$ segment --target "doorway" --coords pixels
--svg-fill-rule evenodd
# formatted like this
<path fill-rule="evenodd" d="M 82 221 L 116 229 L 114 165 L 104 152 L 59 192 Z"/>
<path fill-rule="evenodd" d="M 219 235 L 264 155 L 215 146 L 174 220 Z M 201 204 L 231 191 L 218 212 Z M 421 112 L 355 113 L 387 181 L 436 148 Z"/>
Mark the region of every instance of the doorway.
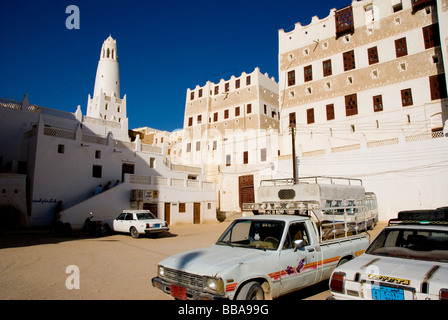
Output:
<path fill-rule="evenodd" d="M 239 203 L 241 210 L 243 206 L 242 204 L 245 203 L 254 203 L 255 201 L 254 188 L 254 180 L 253 175 L 249 175 L 245 176 L 240 176 L 239 179 Z"/>
<path fill-rule="evenodd" d="M 167 223 L 168 225 L 172 224 L 170 222 L 170 215 L 171 203 L 165 203 L 164 208 L 164 219 Z"/>
<path fill-rule="evenodd" d="M 127 174 L 134 174 L 135 168 L 135 164 L 133 163 L 122 163 L 122 182 L 124 182 L 124 175 Z"/>
<path fill-rule="evenodd" d="M 193 223 L 196 224 L 200 224 L 201 222 L 201 214 L 200 210 L 201 204 L 199 203 L 194 203 L 194 212 Z"/>

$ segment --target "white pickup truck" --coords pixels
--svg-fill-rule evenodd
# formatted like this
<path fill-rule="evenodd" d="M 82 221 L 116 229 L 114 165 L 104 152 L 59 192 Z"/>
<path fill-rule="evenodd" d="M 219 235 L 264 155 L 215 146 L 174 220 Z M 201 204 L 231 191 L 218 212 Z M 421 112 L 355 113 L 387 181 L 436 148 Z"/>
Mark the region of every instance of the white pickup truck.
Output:
<path fill-rule="evenodd" d="M 103 220 L 101 221 L 102 227 L 105 233 L 112 231 L 117 232 L 130 233 L 133 238 L 138 238 L 142 234 L 147 234 L 160 233 L 165 231 L 169 231 L 169 227 L 165 221 L 158 219 L 148 210 L 123 210 L 121 214 L 117 218 L 113 219 Z"/>
<path fill-rule="evenodd" d="M 330 288 L 332 295 L 327 299 L 338 300 L 448 300 L 448 208 L 440 208 L 436 210 L 427 210 L 403 211 L 398 213 L 398 219 L 389 220 L 389 226 L 384 229 L 372 243 L 363 255 L 335 269 L 330 280 Z"/>
<path fill-rule="evenodd" d="M 158 275 L 152 279 L 152 285 L 177 299 L 220 299 L 259 300 L 275 298 L 327 279 L 338 264 L 350 260 L 363 253 L 370 243 L 365 235 L 355 235 L 321 242 L 317 226 L 310 216 L 292 215 L 260 215 L 238 218 L 231 224 L 214 245 L 171 256 L 160 262 L 157 268 Z"/>

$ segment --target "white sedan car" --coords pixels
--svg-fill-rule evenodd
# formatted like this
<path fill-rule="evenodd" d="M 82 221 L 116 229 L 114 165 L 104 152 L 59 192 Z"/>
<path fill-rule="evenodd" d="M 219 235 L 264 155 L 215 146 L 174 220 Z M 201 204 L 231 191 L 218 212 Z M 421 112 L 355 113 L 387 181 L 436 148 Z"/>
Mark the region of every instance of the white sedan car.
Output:
<path fill-rule="evenodd" d="M 124 210 L 118 217 L 112 220 L 102 220 L 104 230 L 108 231 L 112 231 L 126 233 L 130 233 L 133 238 L 138 238 L 142 234 L 151 234 L 164 232 L 169 231 L 168 223 L 155 217 L 153 213 L 148 210 Z"/>

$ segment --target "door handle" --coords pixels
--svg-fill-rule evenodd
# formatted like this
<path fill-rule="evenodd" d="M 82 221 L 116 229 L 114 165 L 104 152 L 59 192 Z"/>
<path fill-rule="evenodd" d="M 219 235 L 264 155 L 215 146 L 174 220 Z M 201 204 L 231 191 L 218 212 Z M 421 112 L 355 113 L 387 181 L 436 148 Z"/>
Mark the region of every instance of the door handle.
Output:
<path fill-rule="evenodd" d="M 309 252 L 313 252 L 316 250 L 313 248 L 308 248 L 307 251 Z"/>

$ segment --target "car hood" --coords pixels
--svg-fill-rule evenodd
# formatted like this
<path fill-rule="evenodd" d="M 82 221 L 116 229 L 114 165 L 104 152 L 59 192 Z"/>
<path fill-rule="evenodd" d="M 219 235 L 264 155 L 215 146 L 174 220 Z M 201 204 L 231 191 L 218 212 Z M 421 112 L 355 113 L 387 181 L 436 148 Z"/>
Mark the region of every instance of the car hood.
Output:
<path fill-rule="evenodd" d="M 189 251 L 171 256 L 161 261 L 159 264 L 165 267 L 174 269 L 194 274 L 202 275 L 215 276 L 223 271 L 227 271 L 231 268 L 240 264 L 247 263 L 255 259 L 263 259 L 267 255 L 272 254 L 276 251 L 242 248 L 216 244 L 209 247 L 202 248 Z"/>
<path fill-rule="evenodd" d="M 415 288 L 417 292 L 420 292 L 424 281 L 429 284 L 430 292 L 437 295 L 441 287 L 448 288 L 448 264 L 444 262 L 430 261 L 426 261 L 377 256 L 377 255 L 364 254 L 359 257 L 338 267 L 335 271 L 341 271 L 346 273 L 346 280 L 354 280 L 358 272 L 359 281 L 376 281 L 379 283 L 386 283 L 405 286 L 411 288 Z"/>

